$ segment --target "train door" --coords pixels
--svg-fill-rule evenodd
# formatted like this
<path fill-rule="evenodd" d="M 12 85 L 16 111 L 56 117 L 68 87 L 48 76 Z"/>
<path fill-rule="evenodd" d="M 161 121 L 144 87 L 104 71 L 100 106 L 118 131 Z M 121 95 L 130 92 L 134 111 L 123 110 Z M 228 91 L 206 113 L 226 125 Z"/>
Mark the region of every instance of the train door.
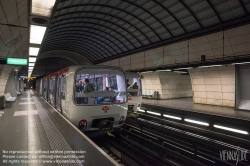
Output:
<path fill-rule="evenodd" d="M 61 105 L 61 95 L 60 97 L 61 91 L 61 87 L 60 89 L 61 85 L 61 81 L 62 77 L 61 76 L 57 76 L 57 77 L 56 81 L 57 79 L 56 86 L 56 91 L 55 98 L 56 96 L 55 100 L 56 98 L 55 102 L 55 106 L 58 111 L 62 113 L 61 110 L 62 112 Z"/>
<path fill-rule="evenodd" d="M 63 112 L 66 112 L 66 85 L 67 87 L 66 77 L 64 76 L 61 77 L 60 92 L 61 90 L 60 95 L 60 100 L 61 112 L 63 115 Z"/>
<path fill-rule="evenodd" d="M 46 101 L 48 101 L 48 82 L 47 78 L 45 79 L 44 80 L 44 85 L 43 90 L 44 88 L 43 92 L 43 96 Z"/>

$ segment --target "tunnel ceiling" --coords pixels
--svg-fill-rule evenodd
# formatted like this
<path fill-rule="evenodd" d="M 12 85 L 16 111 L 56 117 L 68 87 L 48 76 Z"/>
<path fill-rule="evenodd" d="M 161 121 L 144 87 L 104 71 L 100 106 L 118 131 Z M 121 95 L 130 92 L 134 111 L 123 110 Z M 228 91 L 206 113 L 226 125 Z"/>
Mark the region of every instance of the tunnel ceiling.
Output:
<path fill-rule="evenodd" d="M 50 57 L 48 58 L 44 58 L 36 61 L 36 64 L 34 68 L 32 76 L 38 76 L 36 77 L 44 76 L 48 75 L 62 69 L 67 67 L 69 66 L 76 65 L 75 63 L 69 60 L 63 58 L 55 57 Z"/>
<path fill-rule="evenodd" d="M 127 55 L 148 49 L 164 45 L 193 37 L 214 31 L 220 30 L 250 22 L 250 0 L 125 0 L 61 0 L 56 4 L 50 26 L 43 43 L 40 54 L 52 50 L 68 50 L 76 52 L 84 56 L 95 64 Z"/>

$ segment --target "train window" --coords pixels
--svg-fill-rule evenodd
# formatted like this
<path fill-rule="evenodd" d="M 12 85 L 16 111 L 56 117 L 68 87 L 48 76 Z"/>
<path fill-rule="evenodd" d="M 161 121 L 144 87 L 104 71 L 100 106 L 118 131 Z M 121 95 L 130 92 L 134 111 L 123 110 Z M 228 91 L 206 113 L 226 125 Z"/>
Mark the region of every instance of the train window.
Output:
<path fill-rule="evenodd" d="M 131 77 L 127 77 L 127 84 L 128 92 L 128 96 L 140 96 L 142 95 L 142 91 L 141 93 L 142 90 L 141 81 L 139 78 Z"/>
<path fill-rule="evenodd" d="M 76 75 L 75 94 L 75 103 L 78 104 L 104 104 L 121 103 L 126 102 L 127 97 L 126 94 L 126 89 L 125 76 L 123 72 L 119 71 L 93 71 L 89 72 L 83 69 L 79 71 Z M 91 87 L 92 88 L 92 92 L 87 93 L 87 92 L 83 90 L 86 88 L 85 79 L 88 79 Z M 82 82 L 84 85 L 79 84 Z"/>

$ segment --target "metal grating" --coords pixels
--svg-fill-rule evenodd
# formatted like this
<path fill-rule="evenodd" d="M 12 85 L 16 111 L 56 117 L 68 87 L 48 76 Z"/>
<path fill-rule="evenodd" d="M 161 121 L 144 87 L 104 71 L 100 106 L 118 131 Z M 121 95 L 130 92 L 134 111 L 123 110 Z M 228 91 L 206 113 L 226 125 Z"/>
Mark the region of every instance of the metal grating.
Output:
<path fill-rule="evenodd" d="M 71 147 L 69 145 L 62 135 L 48 115 L 43 107 L 38 100 L 37 97 L 33 96 L 33 99 L 39 114 L 39 116 L 40 118 L 45 131 L 48 139 L 51 146 L 52 150 L 65 151 L 72 151 Z M 73 160 L 79 163 L 71 164 L 72 163 L 62 164 L 60 163 L 57 165 L 62 166 L 60 165 L 78 166 L 83 164 L 80 164 L 80 160 L 75 158 L 67 158 L 67 160 Z M 57 159 L 63 161 L 64 160 L 63 155 L 59 154 L 57 155 L 61 157 L 59 158 Z M 72 153 L 72 155 L 76 155 L 74 154 Z"/>

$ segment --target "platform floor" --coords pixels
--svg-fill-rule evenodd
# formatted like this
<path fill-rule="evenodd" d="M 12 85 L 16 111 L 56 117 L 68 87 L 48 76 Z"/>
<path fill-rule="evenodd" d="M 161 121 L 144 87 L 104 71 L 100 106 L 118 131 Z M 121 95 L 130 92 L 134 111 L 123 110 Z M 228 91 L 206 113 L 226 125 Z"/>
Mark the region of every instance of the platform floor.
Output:
<path fill-rule="evenodd" d="M 60 162 L 67 162 L 70 160 L 84 164 L 72 164 L 68 163 L 64 165 L 77 165 L 92 166 L 103 165 L 107 166 L 120 165 L 109 156 L 82 133 L 65 120 L 62 116 L 40 97 L 30 90 L 25 92 L 17 98 L 10 108 L 3 109 L 4 113 L 0 118 L 0 166 L 10 165 L 27 166 L 33 165 L 38 166 L 53 166 L 57 165 L 55 157 Z M 74 151 L 78 158 L 74 158 L 72 151 Z M 61 155 L 61 151 L 69 153 Z M 15 164 L 11 164 L 12 161 Z M 27 163 L 20 163 L 25 162 Z"/>
<path fill-rule="evenodd" d="M 189 111 L 198 112 L 215 115 L 230 117 L 238 118 L 248 120 L 250 120 L 250 111 L 246 111 L 236 110 L 233 108 L 229 107 L 217 106 L 201 104 L 196 104 L 194 103 L 192 98 L 182 98 L 180 99 L 174 99 L 162 100 L 144 99 L 142 100 L 142 104 L 156 105 L 159 106 L 169 108 L 174 108 Z"/>

